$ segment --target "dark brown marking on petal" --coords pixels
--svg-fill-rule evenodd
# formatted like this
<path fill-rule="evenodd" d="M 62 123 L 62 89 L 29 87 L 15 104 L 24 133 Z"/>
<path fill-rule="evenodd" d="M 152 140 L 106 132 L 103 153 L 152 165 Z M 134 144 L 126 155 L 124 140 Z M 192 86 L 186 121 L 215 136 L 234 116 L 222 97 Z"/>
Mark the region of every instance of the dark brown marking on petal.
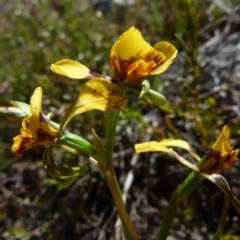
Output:
<path fill-rule="evenodd" d="M 115 54 L 114 53 L 113 58 L 116 62 L 118 59 L 117 60 L 117 55 Z"/>
<path fill-rule="evenodd" d="M 13 152 L 16 154 L 21 154 L 28 149 L 26 149 L 26 148 L 22 146 L 23 147 L 20 147 L 16 150 Z"/>
<path fill-rule="evenodd" d="M 154 61 L 157 65 L 161 63 L 162 61 L 162 57 L 158 56 L 157 56 L 153 58 Z"/>
<path fill-rule="evenodd" d="M 25 121 L 25 124 L 28 129 L 29 129 L 29 122 Z M 30 120 L 31 122 L 31 119 Z"/>
<path fill-rule="evenodd" d="M 204 166 L 200 166 L 200 169 L 202 173 L 212 174 L 217 173 L 219 173 L 223 171 L 223 165 L 226 158 L 227 157 L 223 158 L 221 155 L 221 152 L 215 151 L 212 148 L 207 154 L 205 157 L 205 161 L 203 165 Z"/>
<path fill-rule="evenodd" d="M 126 99 L 123 98 L 119 100 L 118 103 L 122 105 L 126 103 Z"/>
<path fill-rule="evenodd" d="M 13 153 L 20 154 L 27 150 L 31 148 L 31 146 L 35 144 L 35 143 L 30 144 L 28 143 L 32 140 L 29 138 L 22 137 L 21 134 L 19 137 L 21 138 L 19 146 L 18 146 L 17 150 L 13 151 L 15 152 Z"/>
<path fill-rule="evenodd" d="M 39 121 L 42 122 L 46 119 L 43 118 L 43 115 L 41 111 L 39 114 Z"/>
<path fill-rule="evenodd" d="M 44 129 L 39 128 L 36 132 L 38 142 L 39 141 L 44 141 L 42 142 L 48 141 L 50 142 L 54 140 L 55 138 L 55 137 L 50 135 L 43 130 Z"/>
<path fill-rule="evenodd" d="M 237 160 L 237 158 L 235 154 L 233 153 L 235 152 L 232 152 L 228 154 L 225 158 L 222 163 L 222 169 L 224 170 L 232 166 Z"/>
<path fill-rule="evenodd" d="M 113 109 L 119 109 L 122 108 L 118 105 L 120 104 L 115 103 L 113 107 L 115 108 Z"/>
<path fill-rule="evenodd" d="M 98 92 L 94 89 L 91 89 L 92 94 L 96 94 Z"/>
<path fill-rule="evenodd" d="M 119 90 L 117 89 L 112 89 L 109 94 L 111 95 L 115 95 L 119 94 Z"/>

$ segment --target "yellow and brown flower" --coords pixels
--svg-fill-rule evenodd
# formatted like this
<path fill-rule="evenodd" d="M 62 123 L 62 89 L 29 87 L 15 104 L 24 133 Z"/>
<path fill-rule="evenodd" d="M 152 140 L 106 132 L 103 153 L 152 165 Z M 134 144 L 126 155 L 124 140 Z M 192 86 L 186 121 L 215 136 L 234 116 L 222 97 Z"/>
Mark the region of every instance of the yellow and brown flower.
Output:
<path fill-rule="evenodd" d="M 13 139 L 14 141 L 12 148 L 13 153 L 19 154 L 33 147 L 38 145 L 42 145 L 50 143 L 59 136 L 58 131 L 51 126 L 50 120 L 45 117 L 42 113 L 42 88 L 38 86 L 31 97 L 30 106 L 31 115 L 23 119 L 22 123 L 21 134 L 17 136 Z"/>
<path fill-rule="evenodd" d="M 230 143 L 230 131 L 228 127 L 224 126 L 218 138 L 212 148 L 209 152 L 202 160 L 199 164 L 199 166 L 201 173 L 214 174 L 220 173 L 225 170 L 232 166 L 238 159 L 237 157 L 239 153 L 239 149 L 235 150 L 233 150 L 233 148 Z"/>
<path fill-rule="evenodd" d="M 177 54 L 177 50 L 174 46 L 167 42 L 158 42 L 153 48 L 142 38 L 141 32 L 134 27 L 132 27 L 123 34 L 113 46 L 110 53 L 110 61 L 112 69 L 114 73 L 114 82 L 126 82 L 134 84 L 138 83 L 141 79 L 149 75 L 154 75 L 159 74 L 165 71 L 173 61 Z"/>

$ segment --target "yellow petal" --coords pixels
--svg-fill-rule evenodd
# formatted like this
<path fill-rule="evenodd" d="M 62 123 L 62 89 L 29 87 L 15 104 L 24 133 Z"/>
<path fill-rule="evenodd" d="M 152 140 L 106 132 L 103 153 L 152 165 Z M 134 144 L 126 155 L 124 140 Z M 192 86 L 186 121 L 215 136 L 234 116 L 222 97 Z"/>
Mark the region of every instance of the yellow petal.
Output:
<path fill-rule="evenodd" d="M 230 143 L 230 131 L 228 127 L 226 126 L 224 126 L 218 138 L 212 148 L 214 150 L 218 152 L 221 152 L 221 155 L 224 156 L 230 153 L 232 150 L 233 149 Z"/>
<path fill-rule="evenodd" d="M 152 75 L 159 74 L 165 71 L 169 66 L 175 58 L 177 54 L 177 50 L 174 46 L 167 42 L 158 42 L 154 47 L 154 49 L 158 51 L 163 53 L 166 57 L 166 60 L 150 73 Z"/>
<path fill-rule="evenodd" d="M 169 149 L 165 146 L 160 143 L 161 142 L 152 141 L 150 142 L 143 143 L 137 144 L 135 144 L 135 149 L 137 153 L 148 152 L 165 152 L 169 153 Z"/>
<path fill-rule="evenodd" d="M 89 77 L 90 75 L 91 77 L 90 71 L 86 66 L 76 61 L 67 59 L 64 59 L 59 61 L 54 64 L 52 64 L 50 68 L 52 71 L 70 78 L 75 79 L 84 79 Z"/>
<path fill-rule="evenodd" d="M 186 141 L 182 140 L 168 139 L 162 139 L 164 140 L 160 141 L 161 144 L 167 147 L 177 147 L 182 148 L 189 152 L 197 161 L 200 161 L 200 158 Z"/>
<path fill-rule="evenodd" d="M 135 149 L 137 153 L 146 152 L 165 152 L 170 154 L 171 155 L 184 165 L 194 170 L 195 171 L 199 171 L 199 168 L 195 165 L 189 162 L 184 158 L 179 155 L 170 148 L 166 147 L 168 146 L 183 147 L 183 148 L 188 147 L 185 141 L 185 144 L 184 141 L 180 140 L 175 140 L 175 144 L 173 139 L 166 139 L 166 141 L 157 142 L 155 141 L 144 143 L 139 144 L 135 144 Z"/>
<path fill-rule="evenodd" d="M 193 150 L 187 142 L 183 140 L 168 139 L 164 139 L 159 142 L 153 141 L 145 143 L 137 144 L 136 143 L 135 148 L 138 153 L 143 152 L 149 152 L 147 151 L 156 152 L 166 152 L 172 154 L 170 150 L 171 147 L 178 147 L 182 148 L 186 150 L 198 161 L 200 160 L 200 158 Z"/>
<path fill-rule="evenodd" d="M 30 103 L 30 110 L 32 115 L 38 118 L 40 113 L 41 113 L 42 105 L 42 89 L 43 88 L 40 87 L 36 88 L 31 98 Z"/>
<path fill-rule="evenodd" d="M 129 29 L 124 33 L 122 35 L 118 40 L 113 46 L 112 49 L 116 52 L 117 56 L 120 60 L 121 61 L 127 61 L 131 59 L 132 58 L 137 58 L 137 56 L 144 56 L 148 54 L 152 49 L 152 48 L 143 38 L 139 30 L 138 30 L 134 27 L 132 27 Z"/>
<path fill-rule="evenodd" d="M 32 138 L 37 139 L 44 141 L 48 139 L 54 139 L 57 135 L 58 131 L 53 128 L 50 124 L 50 120 L 45 117 L 42 113 L 42 89 L 43 88 L 40 87 L 36 88 L 31 98 L 30 105 L 30 109 L 32 116 L 29 117 L 23 120 L 22 127 L 23 125 L 22 135 L 24 135 L 26 131 L 30 131 L 31 135 Z"/>

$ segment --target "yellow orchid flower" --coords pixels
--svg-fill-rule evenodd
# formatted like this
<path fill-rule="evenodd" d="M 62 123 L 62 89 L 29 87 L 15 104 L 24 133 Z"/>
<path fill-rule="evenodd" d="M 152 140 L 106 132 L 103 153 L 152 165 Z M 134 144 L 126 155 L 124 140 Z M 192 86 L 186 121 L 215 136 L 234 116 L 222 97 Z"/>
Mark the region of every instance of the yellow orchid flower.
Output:
<path fill-rule="evenodd" d="M 42 88 L 38 86 L 35 90 L 31 98 L 30 105 L 30 109 L 31 115 L 23 119 L 22 123 L 21 134 L 17 136 L 13 139 L 14 141 L 12 148 L 13 153 L 18 154 L 22 153 L 27 150 L 33 147 L 38 145 L 42 145 L 50 143 L 59 136 L 58 131 L 50 125 L 50 120 L 45 117 L 42 113 Z"/>
<path fill-rule="evenodd" d="M 239 149 L 234 150 L 230 143 L 230 131 L 228 127 L 224 126 L 218 138 L 210 151 L 204 158 L 200 160 L 198 155 L 193 151 L 187 142 L 180 140 L 169 139 L 165 139 L 159 142 L 150 142 L 135 144 L 135 149 L 137 153 L 147 152 L 152 151 L 166 152 L 178 160 L 179 162 L 193 170 L 191 174 L 195 176 L 192 180 L 196 181 L 196 178 L 200 180 L 200 182 L 204 179 L 208 179 L 216 185 L 234 205 L 240 214 L 240 202 L 235 196 L 232 192 L 226 180 L 220 173 L 233 165 L 238 159 Z M 198 162 L 196 165 L 190 162 L 181 156 L 176 152 L 171 147 L 179 147 L 184 149 L 188 151 Z M 191 191 L 194 189 L 190 188 L 196 184 L 196 182 L 191 182 L 191 178 L 187 178 L 185 183 L 182 184 L 183 187 L 188 195 L 188 187 Z M 180 198 L 185 194 L 181 193 L 182 195 Z"/>
<path fill-rule="evenodd" d="M 212 174 L 220 173 L 226 169 L 227 169 L 233 165 L 238 159 L 237 157 L 239 153 L 239 149 L 235 150 L 233 150 L 233 148 L 230 143 L 230 131 L 228 127 L 224 126 L 218 138 L 209 152 L 203 159 L 199 164 L 200 171 L 203 173 Z"/>
<path fill-rule="evenodd" d="M 114 74 L 114 82 L 126 82 L 135 84 L 144 77 L 150 75 L 154 75 L 159 74 L 165 71 L 169 66 L 177 55 L 177 51 L 174 46 L 167 42 L 160 42 L 156 44 L 152 47 L 144 40 L 139 30 L 134 27 L 132 27 L 123 34 L 113 46 L 111 50 L 110 57 L 110 61 Z"/>
<path fill-rule="evenodd" d="M 135 144 L 135 148 L 137 153 L 153 151 L 166 152 L 170 154 L 181 162 L 185 165 L 191 168 L 196 171 L 210 175 L 220 173 L 225 170 L 232 166 L 238 159 L 237 157 L 239 153 L 239 149 L 234 150 L 230 143 L 230 131 L 228 127 L 224 126 L 218 138 L 209 152 L 201 161 L 200 158 L 192 149 L 187 142 L 183 141 L 184 140 L 165 139 L 159 142 L 155 142 L 155 141 L 137 144 Z M 198 165 L 193 165 L 192 163 L 186 162 L 183 158 L 179 158 L 177 154 L 170 147 L 178 147 L 182 148 L 186 150 L 199 162 Z"/>
<path fill-rule="evenodd" d="M 113 46 L 110 53 L 110 62 L 114 75 L 111 82 L 125 82 L 129 83 L 134 84 L 138 83 L 141 79 L 149 75 L 154 75 L 159 74 L 165 71 L 169 66 L 177 55 L 177 51 L 174 46 L 167 42 L 160 42 L 156 44 L 153 48 L 144 40 L 139 30 L 138 31 L 135 27 L 131 27 L 121 36 Z M 68 59 L 63 59 L 51 65 L 50 69 L 55 72 L 61 75 L 75 79 L 89 79 L 98 77 L 109 78 L 93 72 L 89 70 L 86 66 L 76 61 Z"/>

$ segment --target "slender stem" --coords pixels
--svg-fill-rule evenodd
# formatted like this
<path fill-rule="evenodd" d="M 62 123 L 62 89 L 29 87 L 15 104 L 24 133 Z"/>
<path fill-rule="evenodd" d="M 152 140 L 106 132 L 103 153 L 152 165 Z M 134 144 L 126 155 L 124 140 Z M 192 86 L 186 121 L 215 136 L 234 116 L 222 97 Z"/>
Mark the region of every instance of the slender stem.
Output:
<path fill-rule="evenodd" d="M 195 190 L 199 187 L 204 179 L 200 174 L 194 171 L 192 171 L 187 177 L 184 181 L 180 186 L 177 193 L 177 204 L 179 205 L 182 200 L 188 196 Z"/>
<path fill-rule="evenodd" d="M 177 202 L 177 197 L 176 197 L 179 187 L 178 187 L 176 191 L 174 193 L 167 209 L 164 215 L 163 221 L 162 222 L 161 227 L 159 231 L 157 236 L 157 240 L 163 240 L 167 238 L 169 231 L 172 225 L 172 222 L 177 210 L 178 205 Z"/>
<path fill-rule="evenodd" d="M 213 239 L 214 240 L 221 240 L 222 236 L 222 234 L 224 227 L 228 211 L 230 201 L 229 203 L 229 201 L 225 194 L 224 196 L 224 201 L 222 210 L 220 219 L 218 227 Z"/>
<path fill-rule="evenodd" d="M 126 209 L 119 186 L 114 170 L 113 165 L 113 154 L 115 139 L 115 134 L 118 120 L 119 114 L 120 111 L 116 111 L 114 112 L 108 112 L 106 118 L 106 147 L 107 159 L 107 168 L 106 166 L 107 171 L 102 172 L 108 185 L 112 195 L 120 217 L 124 233 L 125 239 L 128 240 L 138 240 L 138 235 L 132 222 L 126 210 Z"/>
<path fill-rule="evenodd" d="M 125 238 L 127 240 L 138 240 L 138 235 L 134 226 L 126 210 L 126 208 L 124 202 L 122 198 L 121 190 L 120 190 L 118 182 L 115 175 L 114 170 L 113 172 L 109 172 L 106 174 L 104 174 L 104 176 L 111 192 L 121 220 L 123 227 Z"/>
<path fill-rule="evenodd" d="M 187 177 L 184 181 L 177 189 L 174 194 L 166 211 L 164 215 L 163 221 L 158 234 L 157 239 L 158 240 L 164 240 L 167 238 L 168 234 L 173 222 L 174 217 L 176 213 L 178 207 L 182 200 L 188 196 L 196 189 L 199 187 L 203 180 L 203 179 L 198 172 L 192 171 Z"/>
<path fill-rule="evenodd" d="M 107 163 L 107 169 L 111 170 L 112 168 L 113 170 L 113 152 L 115 140 L 115 136 L 116 128 L 120 111 L 115 111 L 113 112 L 107 112 L 106 121 L 106 150 L 108 158 Z"/>

